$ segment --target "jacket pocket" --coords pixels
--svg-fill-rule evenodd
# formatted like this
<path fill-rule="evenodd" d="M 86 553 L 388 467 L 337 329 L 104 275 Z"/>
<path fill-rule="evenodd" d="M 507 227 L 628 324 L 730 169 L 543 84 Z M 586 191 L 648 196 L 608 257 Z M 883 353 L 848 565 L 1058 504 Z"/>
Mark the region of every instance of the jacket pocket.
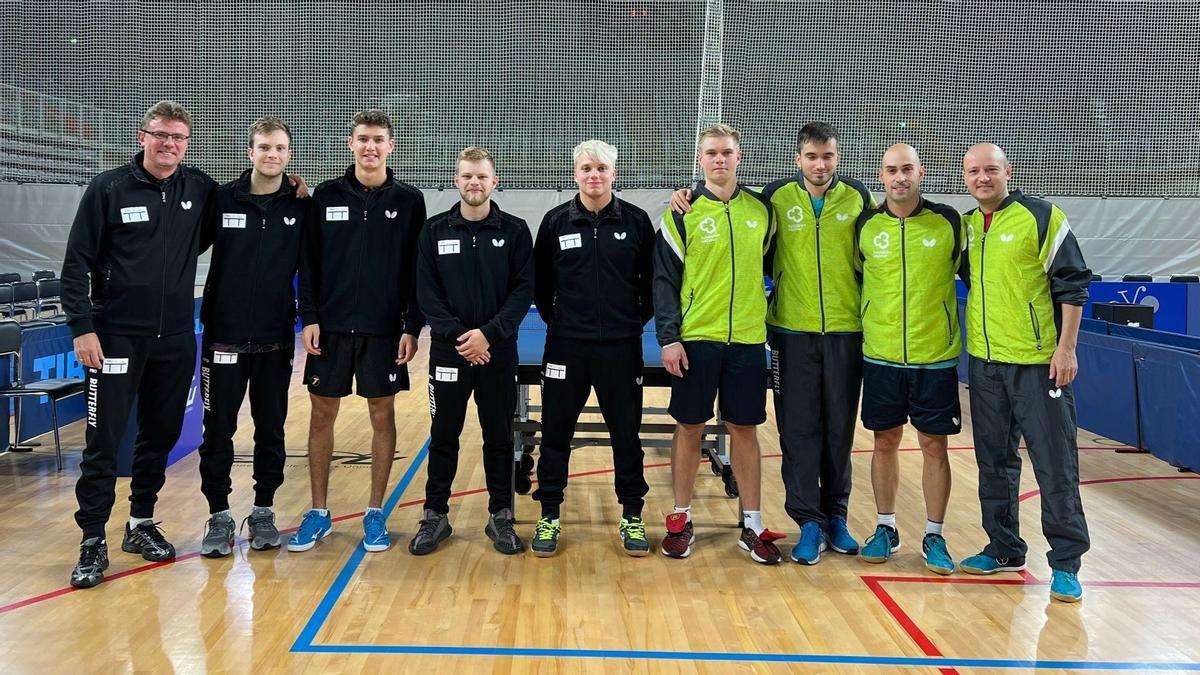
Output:
<path fill-rule="evenodd" d="M 776 305 L 782 284 L 783 274 L 784 273 L 780 272 L 777 279 L 773 280 L 773 286 L 768 301 L 773 309 Z"/>
<path fill-rule="evenodd" d="M 872 301 L 868 299 L 866 303 L 864 304 L 862 309 L 860 313 L 860 320 L 864 320 L 870 305 Z"/>
<path fill-rule="evenodd" d="M 689 299 L 688 303 L 686 307 L 682 312 L 680 321 L 682 322 L 686 317 L 692 306 L 694 302 L 694 288 L 689 291 Z"/>
<path fill-rule="evenodd" d="M 1033 303 L 1031 301 L 1028 305 L 1031 326 L 1034 336 L 1037 350 L 1042 350 L 1042 339 L 1040 325 Z"/>
<path fill-rule="evenodd" d="M 947 344 L 948 346 L 953 344 L 954 336 L 953 325 L 951 315 L 946 301 L 943 301 L 943 307 L 946 319 L 948 334 L 948 340 Z"/>

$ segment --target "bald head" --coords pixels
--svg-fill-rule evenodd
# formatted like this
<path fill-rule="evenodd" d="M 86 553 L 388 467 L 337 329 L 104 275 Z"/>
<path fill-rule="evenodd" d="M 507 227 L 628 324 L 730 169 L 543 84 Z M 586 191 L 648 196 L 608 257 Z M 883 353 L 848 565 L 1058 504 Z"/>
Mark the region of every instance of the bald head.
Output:
<path fill-rule="evenodd" d="M 885 152 L 881 161 L 881 168 L 885 168 L 889 166 L 902 166 L 906 164 L 910 164 L 917 167 L 921 166 L 920 158 L 915 148 L 905 143 L 898 143 L 889 147 Z"/>
<path fill-rule="evenodd" d="M 963 178 L 968 190 L 986 214 L 994 211 L 1009 194 L 1008 184 L 1012 176 L 1012 168 L 1002 148 L 992 143 L 981 143 L 971 147 L 964 156 L 963 165 Z"/>
<path fill-rule="evenodd" d="M 879 179 L 884 187 L 889 203 L 894 207 L 898 205 L 911 205 L 919 199 L 919 187 L 925 173 L 918 154 L 914 148 L 906 144 L 899 143 L 892 146 L 885 152 L 881 161 Z"/>

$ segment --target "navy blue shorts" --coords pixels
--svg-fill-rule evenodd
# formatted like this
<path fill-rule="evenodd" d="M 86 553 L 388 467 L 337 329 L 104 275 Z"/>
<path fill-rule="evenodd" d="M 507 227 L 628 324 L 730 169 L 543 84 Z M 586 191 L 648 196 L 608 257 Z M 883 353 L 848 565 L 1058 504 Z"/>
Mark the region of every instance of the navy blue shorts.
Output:
<path fill-rule="evenodd" d="M 959 398 L 957 371 L 955 367 L 935 368 L 907 368 L 864 361 L 861 418 L 865 428 L 875 431 L 881 431 L 901 426 L 911 419 L 912 425 L 919 431 L 929 435 L 953 435 L 961 432 L 961 412 Z"/>
<path fill-rule="evenodd" d="M 684 424 L 702 424 L 714 417 L 714 402 L 718 402 L 722 420 L 736 425 L 757 425 L 766 421 L 766 395 L 768 371 L 767 352 L 762 344 L 730 344 L 706 342 L 683 342 L 689 365 L 682 378 L 672 377 L 669 413 L 677 421 Z"/>

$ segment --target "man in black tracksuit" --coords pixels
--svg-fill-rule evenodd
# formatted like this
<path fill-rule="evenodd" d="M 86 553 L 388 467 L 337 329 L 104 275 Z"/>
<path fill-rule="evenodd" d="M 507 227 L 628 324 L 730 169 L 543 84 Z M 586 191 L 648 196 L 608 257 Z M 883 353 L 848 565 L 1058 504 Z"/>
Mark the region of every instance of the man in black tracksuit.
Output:
<path fill-rule="evenodd" d="M 217 184 L 201 171 L 182 165 L 191 131 L 189 112 L 173 101 L 161 101 L 147 111 L 137 138 L 143 149 L 126 165 L 100 174 L 91 182 L 80 203 L 64 253 L 61 294 L 77 357 L 86 369 L 87 423 L 85 448 L 76 489 L 79 509 L 74 516 L 83 533 L 80 557 L 70 580 L 74 587 L 99 585 L 108 562 L 105 527 L 115 501 L 117 451 L 136 395 L 140 399 L 131 488 L 131 509 L 121 549 L 152 561 L 172 560 L 176 552 L 152 520 L 158 492 L 164 483 L 168 455 L 180 435 L 196 357 L 193 316 L 196 263 L 202 226 Z"/>
<path fill-rule="evenodd" d="M 200 553 L 212 558 L 230 554 L 236 525 L 230 512 L 231 470 L 234 458 L 233 434 L 236 430 L 238 413 L 248 387 L 254 428 L 254 507 L 248 517 L 251 548 L 259 551 L 279 546 L 279 533 L 274 523 L 273 496 L 284 479 L 284 428 L 294 351 L 295 293 L 293 285 L 308 205 L 296 196 L 284 172 L 290 156 L 291 131 L 284 122 L 274 117 L 262 117 L 250 127 L 248 154 L 254 167 L 219 189 L 208 232 L 214 241 L 201 315 L 204 327 L 201 379 L 204 414 L 204 438 L 199 450 L 201 487 L 211 511 Z"/>
<path fill-rule="evenodd" d="M 355 160 L 342 177 L 324 182 L 314 191 L 311 217 L 303 237 L 299 281 L 299 311 L 304 326 L 302 342 L 308 355 L 304 375 L 312 403 L 308 447 L 313 507 L 305 515 L 299 530 L 288 540 L 288 551 L 306 551 L 331 532 L 332 519 L 327 508 L 329 471 L 334 442 L 333 431 L 341 400 L 353 391 L 367 399 L 372 430 L 371 491 L 363 522 L 365 551 L 385 551 L 390 545 L 382 504 L 395 453 L 396 436 L 394 396 L 409 387 L 406 364 L 417 354 L 417 337 L 425 322 L 416 304 L 415 281 L 417 242 L 425 217 L 424 199 L 418 190 L 396 179 L 385 160 L 394 148 L 390 119 L 384 111 L 370 110 L 355 114 L 348 143 Z"/>
<path fill-rule="evenodd" d="M 642 328 L 653 315 L 653 253 L 655 233 L 647 212 L 613 195 L 617 149 L 599 140 L 588 140 L 574 148 L 574 177 L 581 190 L 572 200 L 549 211 L 540 226 L 535 247 L 535 304 L 547 326 L 542 375 L 543 424 L 537 490 L 533 495 L 543 509 L 531 546 L 538 557 L 554 555 L 561 530 L 559 522 L 575 425 L 593 387 L 611 437 L 615 469 L 615 489 L 623 512 L 618 528 L 625 552 L 636 557 L 650 553 L 641 514 L 648 487 L 643 474 L 643 452 L 639 435 L 642 410 Z"/>
<path fill-rule="evenodd" d="M 459 204 L 429 220 L 421 236 L 417 286 L 420 305 L 431 328 L 429 395 L 431 422 L 429 460 L 424 514 L 408 549 L 417 556 L 430 553 L 453 532 L 448 520 L 448 501 L 458 462 L 459 442 L 469 397 L 474 394 L 483 437 L 483 459 L 491 516 L 484 530 L 500 553 L 516 554 L 525 548 L 513 529 L 512 493 L 510 489 L 513 446 L 512 426 L 516 399 L 517 349 L 516 334 L 532 298 L 532 239 L 525 221 L 501 211 L 489 198 L 498 183 L 493 157 L 483 148 L 469 147 L 459 153 L 454 181 L 461 197 Z"/>

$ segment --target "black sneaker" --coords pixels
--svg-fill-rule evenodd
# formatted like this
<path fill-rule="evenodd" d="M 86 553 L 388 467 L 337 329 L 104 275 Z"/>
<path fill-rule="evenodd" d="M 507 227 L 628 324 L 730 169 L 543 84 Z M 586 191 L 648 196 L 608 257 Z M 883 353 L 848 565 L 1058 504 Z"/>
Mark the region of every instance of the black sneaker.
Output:
<path fill-rule="evenodd" d="M 618 530 L 625 553 L 631 556 L 638 557 L 647 556 L 650 552 L 650 545 L 646 535 L 645 524 L 639 516 L 628 516 L 621 519 L 618 524 Z"/>
<path fill-rule="evenodd" d="M 556 553 L 558 541 L 561 533 L 561 525 L 557 517 L 543 516 L 535 525 L 534 535 L 530 548 L 536 557 L 550 557 Z"/>
<path fill-rule="evenodd" d="M 159 562 L 175 559 L 176 553 L 174 547 L 166 540 L 158 523 L 146 521 L 131 529 L 127 522 L 121 551 L 132 553 L 140 553 L 145 560 Z"/>
<path fill-rule="evenodd" d="M 109 561 L 106 541 L 98 537 L 93 537 L 85 540 L 81 543 L 79 561 L 72 571 L 70 582 L 72 587 L 81 588 L 91 588 L 101 583 L 104 577 L 103 572 L 109 565 Z"/>
<path fill-rule="evenodd" d="M 485 528 L 485 533 L 494 543 L 494 548 L 503 554 L 510 555 L 521 553 L 525 547 L 523 542 L 516 533 L 513 527 L 514 517 L 511 509 L 502 509 L 496 513 L 491 515 Z"/>
<path fill-rule="evenodd" d="M 439 514 L 427 508 L 424 512 L 417 532 L 410 542 L 409 547 L 409 552 L 414 555 L 426 555 L 436 550 L 441 542 L 448 538 L 453 531 L 446 514 Z"/>

